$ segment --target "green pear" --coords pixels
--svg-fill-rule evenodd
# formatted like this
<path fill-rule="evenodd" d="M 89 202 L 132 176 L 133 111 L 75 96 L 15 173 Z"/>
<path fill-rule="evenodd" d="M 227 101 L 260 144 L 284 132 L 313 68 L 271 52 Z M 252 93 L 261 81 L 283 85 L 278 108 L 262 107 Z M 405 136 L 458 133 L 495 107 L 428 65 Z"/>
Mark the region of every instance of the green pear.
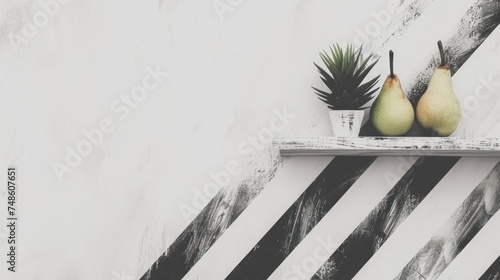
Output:
<path fill-rule="evenodd" d="M 413 107 L 404 93 L 398 76 L 394 74 L 394 55 L 393 51 L 390 51 L 390 74 L 387 78 L 381 90 L 381 92 L 373 104 L 371 111 L 371 120 L 374 126 L 382 135 L 391 136 L 400 136 L 406 134 L 410 129 L 414 121 L 415 115 Z"/>
<path fill-rule="evenodd" d="M 455 94 L 453 89 L 450 70 L 446 63 L 443 46 L 440 40 L 438 43 L 441 57 L 441 64 L 435 70 L 432 76 L 426 92 L 422 96 L 417 105 L 416 110 L 417 121 L 423 128 L 434 135 L 443 136 L 449 136 L 456 130 L 460 122 L 462 113 L 461 107 L 458 99 Z"/>

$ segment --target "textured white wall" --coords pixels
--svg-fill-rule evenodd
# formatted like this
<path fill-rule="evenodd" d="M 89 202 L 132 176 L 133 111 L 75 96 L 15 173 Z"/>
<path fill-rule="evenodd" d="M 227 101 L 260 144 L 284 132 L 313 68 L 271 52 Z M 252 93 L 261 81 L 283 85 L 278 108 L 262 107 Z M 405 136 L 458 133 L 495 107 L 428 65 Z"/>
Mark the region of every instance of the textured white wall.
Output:
<path fill-rule="evenodd" d="M 3 0 L 0 5 L 0 173 L 12 164 L 19 168 L 19 271 L 15 278 L 1 267 L 1 279 L 118 279 L 116 274 L 125 274 L 136 280 L 183 230 L 193 217 L 185 217 L 179 209 L 182 205 L 191 207 L 196 193 L 212 180 L 208 173 L 222 171 L 229 160 L 235 160 L 249 170 L 269 167 L 265 148 L 251 164 L 237 148 L 250 137 L 257 136 L 283 108 L 296 117 L 279 134 L 301 136 L 331 134 L 326 107 L 317 100 L 310 87 L 321 83 L 312 64 L 320 50 L 335 42 L 353 42 L 356 28 L 363 29 L 374 19 L 370 13 L 387 9 L 388 1 L 297 1 L 244 1 L 220 15 L 211 1 L 147 0 L 68 0 L 32 37 L 18 44 L 12 38 L 12 34 L 19 34 L 41 9 L 38 1 Z M 434 35 L 429 36 L 428 28 L 450 29 L 473 1 L 464 0 L 449 12 L 454 20 L 425 19 L 411 31 L 412 38 L 402 37 L 388 45 L 397 52 L 396 68 L 401 74 L 402 81 L 411 80 L 428 55 L 436 51 Z M 464 101 L 480 84 L 479 77 L 499 74 L 500 34 L 497 30 L 453 79 L 457 95 Z M 115 127 L 93 151 L 59 181 L 52 168 L 53 161 L 64 163 L 67 145 L 74 148 L 84 139 L 82 129 L 96 129 L 103 118 L 109 118 Z M 110 107 L 114 100 L 130 93 L 148 73 L 145 68 L 158 66 L 170 75 L 122 120 Z M 457 134 L 499 136 L 497 95 L 492 97 L 464 116 L 464 124 Z M 384 55 L 375 70 L 385 79 L 387 59 Z M 5 239 L 0 241 L 1 254 L 6 250 Z M 0 209 L 4 209 L 6 200 L 2 197 Z"/>

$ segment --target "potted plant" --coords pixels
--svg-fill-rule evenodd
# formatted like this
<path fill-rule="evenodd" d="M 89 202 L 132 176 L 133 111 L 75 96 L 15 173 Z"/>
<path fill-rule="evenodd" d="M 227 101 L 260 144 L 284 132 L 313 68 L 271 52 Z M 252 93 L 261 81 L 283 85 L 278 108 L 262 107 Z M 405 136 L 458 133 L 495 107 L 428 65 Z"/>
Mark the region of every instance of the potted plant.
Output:
<path fill-rule="evenodd" d="M 319 99 L 326 103 L 331 110 L 329 113 L 334 136 L 341 137 L 357 137 L 359 134 L 364 115 L 364 105 L 374 98 L 374 93 L 379 89 L 374 87 L 379 80 L 380 75 L 363 84 L 363 82 L 368 74 L 379 60 L 372 62 L 373 54 L 364 59 L 361 54 L 362 48 L 355 50 L 353 46 L 349 45 L 344 49 L 337 44 L 330 48 L 331 54 L 329 54 L 325 51 L 321 52 L 320 56 L 328 71 L 323 69 L 315 63 L 322 80 L 331 92 L 327 92 L 313 87 Z"/>

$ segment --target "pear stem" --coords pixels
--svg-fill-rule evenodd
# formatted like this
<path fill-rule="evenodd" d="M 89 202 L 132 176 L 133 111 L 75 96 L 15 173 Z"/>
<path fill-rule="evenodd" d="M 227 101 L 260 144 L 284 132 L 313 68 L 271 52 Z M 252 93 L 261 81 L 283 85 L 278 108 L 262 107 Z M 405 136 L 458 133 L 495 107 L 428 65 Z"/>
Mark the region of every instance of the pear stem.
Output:
<path fill-rule="evenodd" d="M 440 67 L 442 67 L 446 66 L 446 61 L 445 54 L 442 42 L 440 41 L 438 41 L 438 47 L 440 52 L 441 62 Z"/>
<path fill-rule="evenodd" d="M 390 61 L 390 77 L 393 78 L 394 76 L 394 53 L 391 49 L 389 53 Z"/>

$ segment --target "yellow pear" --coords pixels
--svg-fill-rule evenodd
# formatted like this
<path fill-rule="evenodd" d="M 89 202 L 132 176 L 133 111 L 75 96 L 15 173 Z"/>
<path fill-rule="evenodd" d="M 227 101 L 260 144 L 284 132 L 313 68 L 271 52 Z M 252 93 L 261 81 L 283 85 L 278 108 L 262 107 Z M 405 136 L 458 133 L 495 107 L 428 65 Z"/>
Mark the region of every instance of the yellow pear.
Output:
<path fill-rule="evenodd" d="M 459 101 L 455 94 L 453 89 L 450 70 L 446 63 L 443 46 L 440 40 L 438 43 L 441 57 L 441 64 L 435 70 L 432 76 L 426 92 L 422 96 L 417 105 L 416 110 L 417 121 L 423 128 L 434 135 L 443 136 L 449 136 L 456 130 L 460 122 L 462 111 Z"/>
<path fill-rule="evenodd" d="M 404 93 L 398 76 L 394 74 L 393 66 L 394 62 L 394 55 L 393 51 L 390 51 L 390 74 L 387 78 L 381 90 L 381 92 L 373 104 L 371 111 L 371 120 L 374 126 L 382 135 L 391 136 L 400 136 L 406 134 L 410 129 L 414 121 L 415 116 L 413 107 Z"/>

